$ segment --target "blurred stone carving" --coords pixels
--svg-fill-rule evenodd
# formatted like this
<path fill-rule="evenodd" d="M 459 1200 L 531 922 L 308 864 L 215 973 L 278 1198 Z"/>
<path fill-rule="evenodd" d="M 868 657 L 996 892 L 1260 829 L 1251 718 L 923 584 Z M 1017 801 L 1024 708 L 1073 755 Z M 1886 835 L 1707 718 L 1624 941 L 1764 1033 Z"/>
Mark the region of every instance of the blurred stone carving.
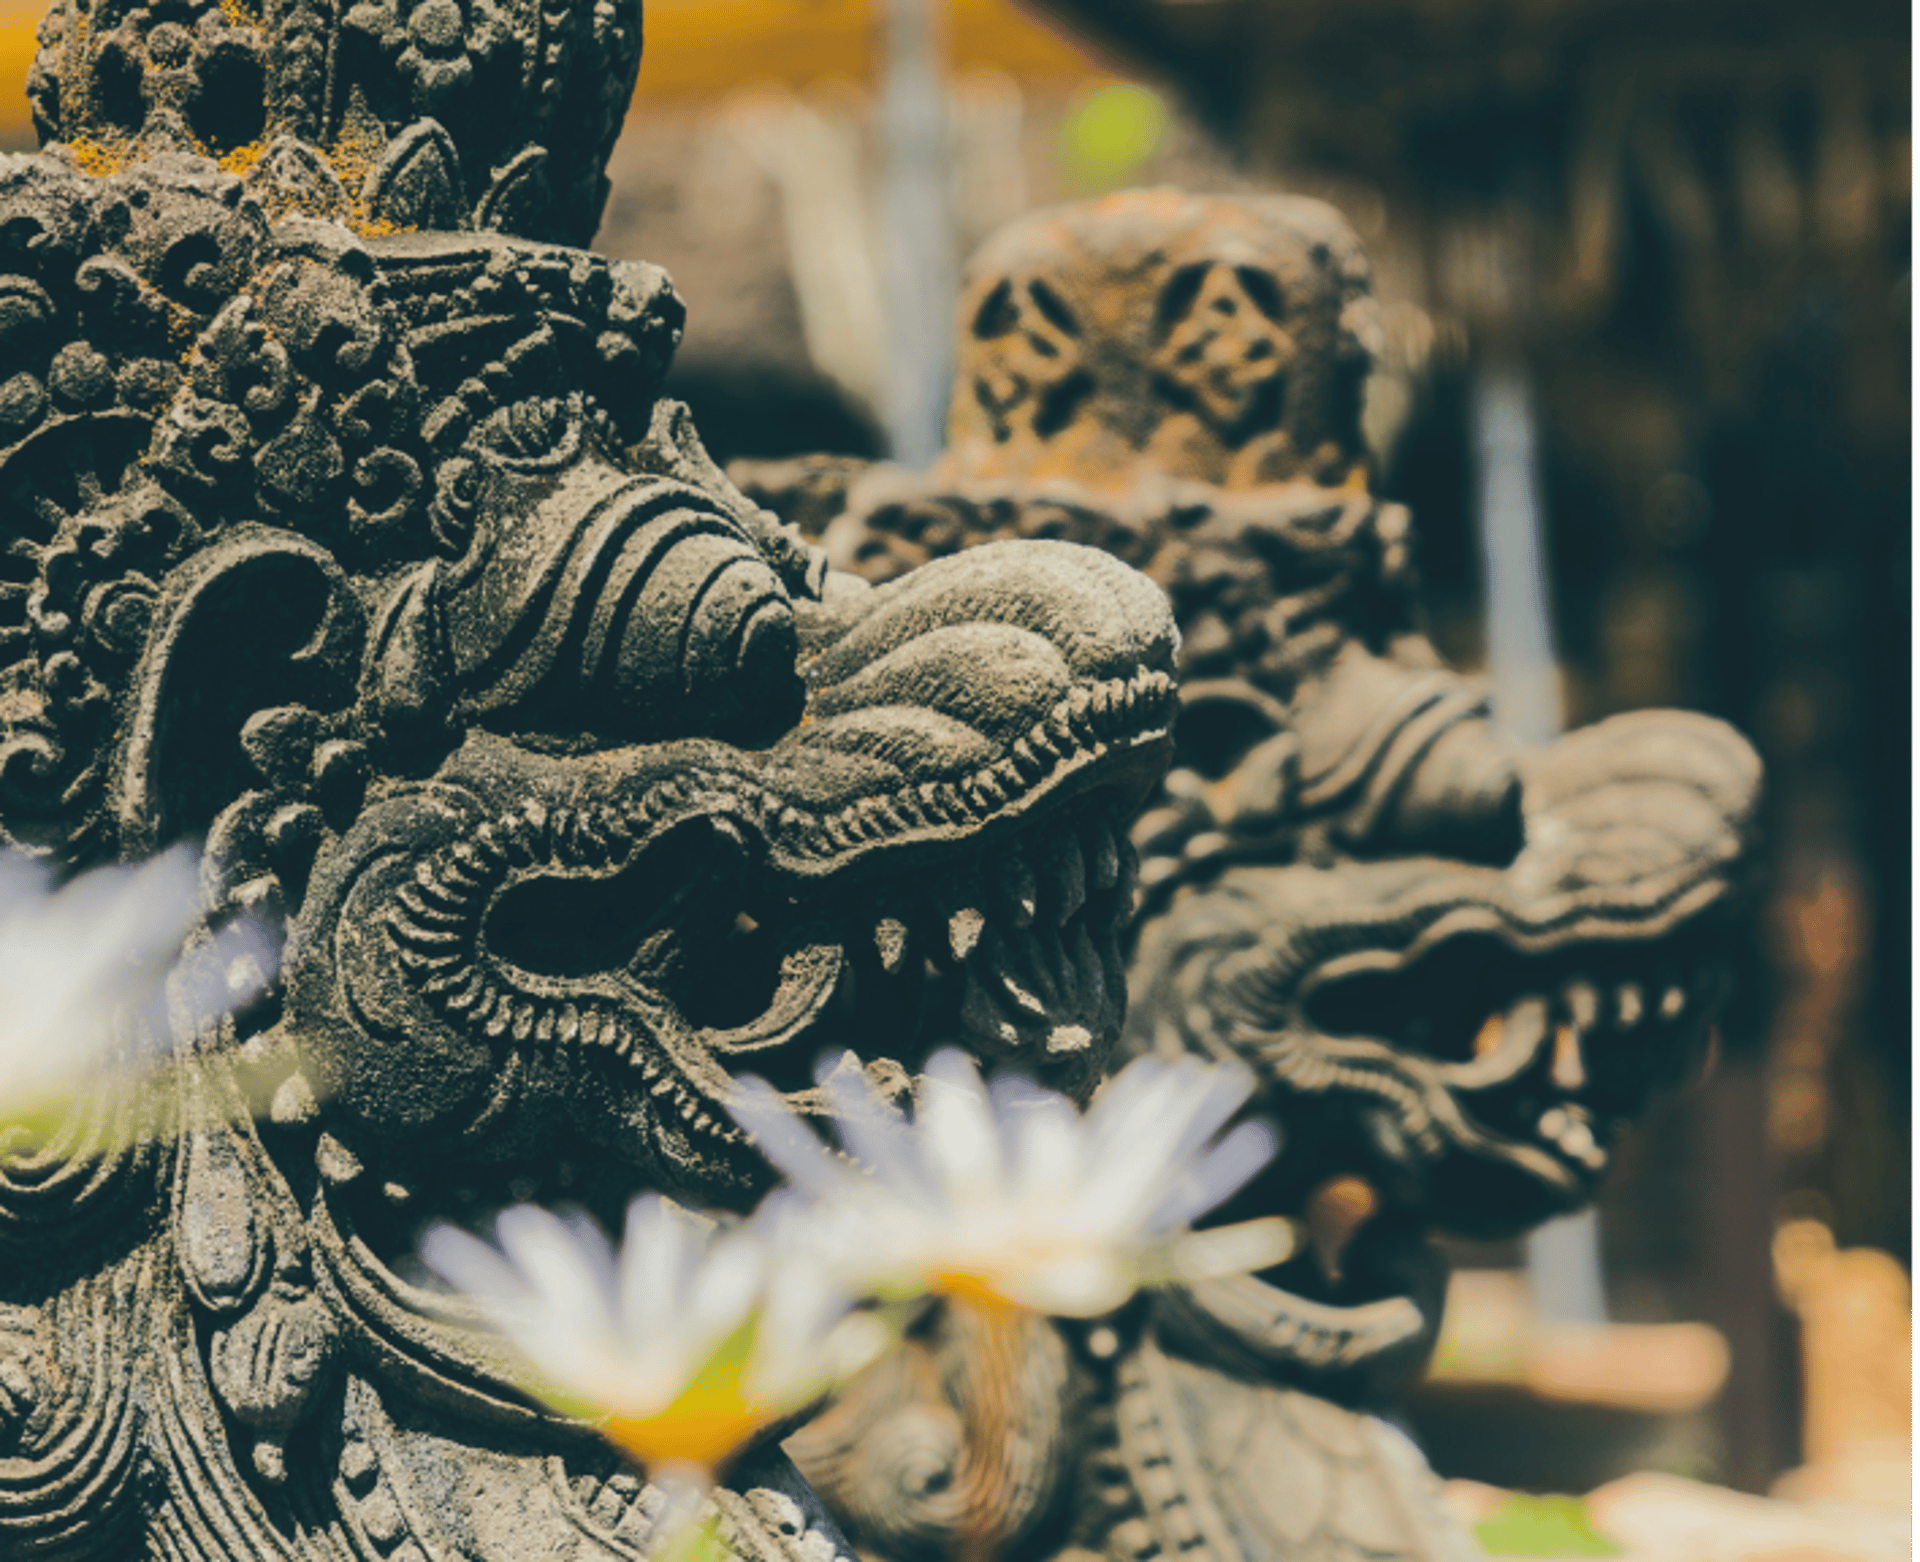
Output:
<path fill-rule="evenodd" d="M 1264 1276 L 1173 1291 L 1013 1366 L 969 1349 L 966 1331 L 928 1328 L 920 1400 L 878 1381 L 847 1396 L 789 1446 L 869 1556 L 1288 1557 L 1472 1555 L 1439 1508 L 1421 1458 L 1375 1416 L 1432 1348 L 1444 1279 L 1428 1231 L 1507 1236 L 1587 1201 L 1648 1093 L 1699 1068 L 1724 984 L 1719 947 L 1747 865 L 1760 770 L 1750 747 L 1723 723 L 1670 710 L 1622 716 L 1533 750 L 1503 737 L 1474 686 L 1442 664 L 1418 623 L 1410 517 L 1370 492 L 1361 414 L 1375 326 L 1367 262 L 1346 223 L 1324 204 L 1292 198 L 1203 199 L 1165 190 L 1131 193 L 1022 220 L 983 247 L 965 282 L 950 448 L 929 474 L 806 463 L 742 471 L 758 499 L 781 509 L 790 490 L 817 514 L 829 486 L 842 496 L 823 538 L 834 563 L 885 581 L 940 555 L 1012 537 L 1073 538 L 1135 564 L 1169 591 L 1183 635 L 1175 768 L 1134 829 L 1143 889 L 1132 962 L 1128 1047 L 1239 1058 L 1258 1070 L 1282 1154 L 1231 1212 L 1288 1214 L 1304 1227 L 1303 1256 Z M 1052 1489 L 1016 1486 L 995 1514 L 939 1506 L 983 1456 L 966 1443 L 992 1371 L 1013 1372 L 994 1438 L 1031 1438 Z M 946 1454 L 889 1486 L 852 1451 L 949 1411 Z M 1070 1414 L 1020 1409 L 1059 1380 Z"/>
<path fill-rule="evenodd" d="M 640 1188 L 742 1207 L 770 1174 L 721 1109 L 737 1072 L 764 1075 L 808 1111 L 816 1056 L 858 1048 L 882 1089 L 901 1092 L 929 1046 L 957 1039 L 1084 1092 L 1119 1033 L 1132 862 L 1123 827 L 1168 757 L 1175 633 L 1161 593 L 1111 557 L 1059 543 L 1009 542 L 869 589 L 744 498 L 708 461 L 682 407 L 656 398 L 684 313 L 665 273 L 546 242 L 586 236 L 601 199 L 600 163 L 637 65 L 640 8 L 464 4 L 108 9 L 71 0 L 49 18 L 33 90 L 47 151 L 0 159 L 0 503 L 9 545 L 0 572 L 0 837 L 70 868 L 204 837 L 208 923 L 243 910 L 285 932 L 282 977 L 237 1017 L 185 1037 L 172 1082 L 111 1133 L 81 1109 L 45 1140 L 0 1123 L 0 1553 L 11 1559 L 630 1558 L 648 1553 L 660 1497 L 587 1429 L 529 1405 L 470 1308 L 431 1288 L 411 1257 L 421 1227 L 525 1198 L 575 1202 L 609 1223 Z M 718 1499 L 722 1535 L 740 1557 L 828 1562 L 846 1549 L 777 1448 L 744 1455 Z M 1043 855 L 1058 864 L 1023 917 L 989 897 L 990 873 Z M 990 977 L 1016 963 L 1046 999 L 1007 1016 Z"/>

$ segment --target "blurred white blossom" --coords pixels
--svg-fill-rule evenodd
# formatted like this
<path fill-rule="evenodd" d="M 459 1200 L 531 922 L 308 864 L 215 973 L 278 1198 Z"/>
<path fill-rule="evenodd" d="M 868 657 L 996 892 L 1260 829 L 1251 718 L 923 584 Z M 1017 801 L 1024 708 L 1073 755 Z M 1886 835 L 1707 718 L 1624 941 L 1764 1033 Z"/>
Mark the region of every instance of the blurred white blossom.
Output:
<path fill-rule="evenodd" d="M 591 1421 L 669 1486 L 698 1491 L 711 1471 L 762 1428 L 802 1407 L 869 1360 L 886 1342 L 886 1327 L 869 1314 L 857 1313 L 810 1253 L 793 1243 L 779 1218 L 722 1228 L 654 1194 L 633 1200 L 619 1251 L 588 1218 L 566 1220 L 532 1205 L 514 1206 L 496 1218 L 497 1249 L 449 1225 L 436 1226 L 424 1237 L 421 1256 L 444 1280 L 473 1299 L 527 1364 L 526 1390 L 566 1413 Z"/>
<path fill-rule="evenodd" d="M 0 1121 L 39 1137 L 77 1100 L 141 1083 L 142 1069 L 164 1055 L 177 1028 L 204 1025 L 254 993 L 275 966 L 269 939 L 247 924 L 233 924 L 183 958 L 183 948 L 204 918 L 195 854 L 180 846 L 137 866 L 107 866 L 83 873 L 56 888 L 51 867 L 16 851 L 0 852 Z"/>
<path fill-rule="evenodd" d="M 1272 1130 L 1251 1121 L 1214 1140 L 1252 1092 L 1253 1077 L 1236 1065 L 1143 1057 L 1109 1079 L 1084 1116 L 1070 1099 L 1013 1076 L 985 1086 L 970 1058 L 945 1050 L 930 1060 L 916 1114 L 910 1119 L 873 1091 L 863 1070 L 843 1065 L 824 1078 L 847 1157 L 832 1152 L 760 1079 L 745 1080 L 733 1116 L 792 1184 L 803 1210 L 788 1212 L 846 1289 L 895 1299 L 936 1292 L 1063 1316 L 1091 1317 L 1116 1309 L 1142 1285 L 1193 1280 L 1261 1269 L 1289 1257 L 1296 1241 L 1291 1223 L 1273 1218 L 1194 1233 L 1189 1225 L 1245 1184 L 1275 1153 Z"/>

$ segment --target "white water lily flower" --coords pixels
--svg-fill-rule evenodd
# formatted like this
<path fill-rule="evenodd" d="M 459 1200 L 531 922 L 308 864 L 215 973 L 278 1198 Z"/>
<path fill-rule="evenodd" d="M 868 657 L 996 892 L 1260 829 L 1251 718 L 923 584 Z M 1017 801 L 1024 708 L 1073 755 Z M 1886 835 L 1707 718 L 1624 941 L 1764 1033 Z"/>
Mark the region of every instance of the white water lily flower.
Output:
<path fill-rule="evenodd" d="M 75 1099 L 120 1085 L 137 1085 L 139 1065 L 152 1062 L 156 1042 L 164 1049 L 174 1019 L 204 1025 L 255 990 L 275 964 L 269 941 L 252 926 L 235 924 L 201 948 L 191 969 L 180 966 L 183 945 L 204 915 L 195 856 L 182 846 L 135 867 L 113 866 L 91 870 L 55 889 L 51 867 L 17 852 L 0 852 L 0 1121 L 39 1136 Z M 227 974 L 241 960 L 253 979 L 230 991 Z M 170 975 L 176 980 L 170 1017 L 167 988 Z"/>
<path fill-rule="evenodd" d="M 420 1254 L 433 1271 L 477 1302 L 529 1367 L 523 1387 L 561 1411 L 588 1420 L 651 1469 L 691 1468 L 695 1484 L 766 1425 L 802 1407 L 869 1360 L 885 1338 L 878 1320 L 855 1312 L 815 1259 L 786 1238 L 779 1218 L 723 1229 L 655 1194 L 633 1200 L 618 1253 L 589 1219 L 566 1220 L 535 1206 L 514 1206 L 496 1218 L 498 1250 L 452 1226 L 435 1226 L 425 1236 Z"/>
<path fill-rule="evenodd" d="M 1252 1075 L 1236 1065 L 1142 1057 L 1108 1081 L 1083 1117 L 1070 1099 L 1013 1076 L 986 1087 L 967 1055 L 949 1049 L 933 1056 L 912 1121 L 874 1092 L 861 1069 L 844 1064 L 823 1079 L 849 1160 L 830 1151 L 763 1080 L 746 1080 L 733 1115 L 809 1204 L 808 1228 L 843 1284 L 864 1294 L 899 1297 L 934 1291 L 1062 1316 L 1092 1317 L 1114 1310 L 1143 1285 L 1192 1280 L 1261 1269 L 1289 1257 L 1295 1241 L 1292 1224 L 1275 1218 L 1194 1233 L 1188 1226 L 1244 1185 L 1275 1153 L 1274 1133 L 1262 1123 L 1246 1122 L 1212 1142 L 1253 1091 Z"/>

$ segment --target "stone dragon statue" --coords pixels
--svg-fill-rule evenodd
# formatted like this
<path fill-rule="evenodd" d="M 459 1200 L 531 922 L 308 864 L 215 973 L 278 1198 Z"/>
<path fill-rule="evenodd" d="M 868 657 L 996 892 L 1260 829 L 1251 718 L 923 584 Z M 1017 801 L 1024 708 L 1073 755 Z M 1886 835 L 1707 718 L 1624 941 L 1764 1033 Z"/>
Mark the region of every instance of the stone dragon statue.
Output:
<path fill-rule="evenodd" d="M 882 582 L 1011 538 L 1077 539 L 1135 565 L 1169 592 L 1183 638 L 1175 768 L 1134 828 L 1142 885 L 1124 1049 L 1239 1059 L 1254 1067 L 1283 1148 L 1270 1169 L 1221 1218 L 1278 1212 L 1300 1222 L 1300 1256 L 1266 1275 L 1163 1292 L 1092 1328 L 1020 1325 L 949 1310 L 787 1446 L 870 1561 L 993 1556 L 1087 1562 L 1435 1559 L 1478 1554 L 1439 1511 L 1425 1462 L 1378 1414 L 1429 1355 L 1445 1282 L 1427 1233 L 1509 1236 L 1587 1201 L 1648 1093 L 1699 1068 L 1724 983 L 1723 949 L 1750 859 L 1760 767 L 1748 744 L 1719 721 L 1669 710 L 1621 715 L 1537 749 L 1504 738 L 1475 689 L 1443 664 L 1419 626 L 1408 514 L 1371 493 L 1361 411 L 1377 325 L 1366 258 L 1347 223 L 1327 205 L 1294 197 L 1207 199 L 1159 189 L 1036 214 L 990 238 L 967 271 L 948 451 L 928 474 L 819 458 L 735 468 L 742 487 L 781 512 L 820 518 L 832 561 Z"/>
<path fill-rule="evenodd" d="M 665 273 L 587 252 L 640 53 L 640 0 L 265 0 L 61 0 L 43 25 L 30 90 L 44 151 L 0 161 L 0 835 L 68 871 L 201 840 L 207 928 L 244 914 L 279 930 L 285 955 L 262 997 L 184 1036 L 164 1090 L 73 1111 L 49 1137 L 0 1124 L 0 1556 L 21 1562 L 525 1562 L 645 1557 L 660 1496 L 590 1434 L 519 1395 L 476 1311 L 432 1286 L 411 1257 L 422 1226 L 524 1199 L 572 1201 L 610 1223 L 632 1193 L 657 1187 L 712 1207 L 748 1207 L 771 1175 L 722 1110 L 739 1072 L 769 1077 L 801 1113 L 816 1109 L 815 1059 L 855 1049 L 881 1090 L 905 1092 L 930 1046 L 955 1040 L 1074 1092 L 1090 1091 L 1120 1031 L 1134 865 L 1125 827 L 1170 757 L 1177 636 L 1162 592 L 1115 558 L 1067 543 L 1009 540 L 868 587 L 746 498 L 708 461 L 683 409 L 656 396 L 684 319 Z M 717 1499 L 724 1540 L 740 1558 L 832 1562 L 850 1551 L 772 1440 L 737 1463 Z"/>

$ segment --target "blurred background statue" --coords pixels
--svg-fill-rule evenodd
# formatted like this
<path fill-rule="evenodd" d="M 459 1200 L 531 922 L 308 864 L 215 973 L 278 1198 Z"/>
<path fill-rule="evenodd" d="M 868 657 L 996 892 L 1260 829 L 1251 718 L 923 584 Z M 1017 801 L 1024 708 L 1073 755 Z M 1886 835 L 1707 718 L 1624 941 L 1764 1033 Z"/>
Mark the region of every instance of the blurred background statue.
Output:
<path fill-rule="evenodd" d="M 1911 15 L 1899 0 L 1683 0 L 1660 6 L 1568 0 L 1496 9 L 1464 0 L 703 0 L 649 11 L 650 59 L 614 160 L 601 249 L 665 263 L 688 288 L 701 326 L 669 374 L 721 464 L 823 451 L 791 516 L 817 532 L 853 473 L 883 455 L 923 468 L 935 449 L 958 336 L 947 329 L 963 257 L 1022 213 L 1131 186 L 1313 195 L 1336 205 L 1365 242 L 1382 337 L 1361 413 L 1377 492 L 1418 516 L 1420 605 L 1440 656 L 1492 693 L 1503 727 L 1534 742 L 1626 710 L 1682 706 L 1731 720 L 1767 761 L 1758 897 L 1733 949 L 1738 973 L 1711 1078 L 1656 1104 L 1621 1151 L 1590 1215 L 1523 1241 L 1447 1242 L 1455 1267 L 1447 1335 L 1404 1412 L 1441 1472 L 1513 1489 L 1583 1491 L 1631 1471 L 1660 1468 L 1757 1494 L 1805 1459 L 1797 1314 L 1782 1302 L 1769 1253 L 1777 1227 L 1804 1218 L 1909 1264 L 1909 865 L 1909 736 Z"/>
<path fill-rule="evenodd" d="M 919 1556 L 936 1522 L 983 1525 L 1003 1554 L 1252 1558 L 1343 1554 L 1446 1557 L 1468 1542 L 1437 1509 L 1416 1453 L 1377 1416 L 1424 1363 L 1438 1327 L 1444 1277 L 1427 1232 L 1503 1238 L 1585 1203 L 1652 1091 L 1698 1072 L 1725 989 L 1725 959 L 1750 862 L 1760 766 L 1750 747 L 1724 723 L 1675 711 L 1626 714 L 1539 746 L 1494 727 L 1481 694 L 1443 664 L 1419 626 L 1407 512 L 1372 496 L 1361 409 L 1378 327 L 1366 258 L 1347 223 L 1324 203 L 1283 197 L 1215 199 L 1149 190 L 1031 216 L 984 245 L 966 273 L 949 447 L 928 475 L 878 468 L 852 482 L 823 539 L 834 562 L 885 581 L 944 551 L 1021 536 L 1095 541 L 1166 588 L 1183 631 L 1174 770 L 1134 830 L 1143 884 L 1127 1033 L 1132 1048 L 1238 1059 L 1256 1067 L 1284 1146 L 1239 1207 L 1296 1219 L 1302 1254 L 1264 1277 L 1169 1292 L 1066 1351 L 991 1349 L 960 1326 L 929 1332 L 930 1370 L 915 1397 L 896 1369 L 846 1397 L 791 1445 L 815 1485 L 878 1556 Z M 882 1490 L 879 1456 L 945 1405 L 956 1439 L 949 1478 Z M 1005 1481 L 1003 1512 L 956 1505 L 956 1485 L 989 1479 L 983 1444 L 1007 1437 L 1054 1459 L 1053 1481 Z M 988 1417 L 980 1382 L 998 1371 L 1017 1385 Z M 1030 1405 L 1051 1377 L 1074 1413 Z"/>

